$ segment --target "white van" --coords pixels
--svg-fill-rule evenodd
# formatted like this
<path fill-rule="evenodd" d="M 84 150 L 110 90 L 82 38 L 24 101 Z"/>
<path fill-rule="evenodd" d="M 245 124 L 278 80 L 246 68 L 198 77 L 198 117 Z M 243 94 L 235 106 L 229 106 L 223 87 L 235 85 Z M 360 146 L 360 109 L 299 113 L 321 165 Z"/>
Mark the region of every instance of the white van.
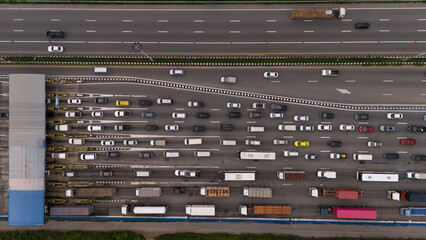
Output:
<path fill-rule="evenodd" d="M 373 160 L 373 155 L 371 154 L 366 154 L 354 153 L 353 156 L 353 160 L 358 160 L 362 161 L 369 160 Z"/>
<path fill-rule="evenodd" d="M 184 70 L 178 69 L 171 69 L 169 72 L 170 75 L 173 76 L 180 75 L 184 75 Z"/>
<path fill-rule="evenodd" d="M 221 82 L 224 83 L 228 83 L 235 84 L 237 79 L 235 78 L 237 77 L 221 77 Z"/>
<path fill-rule="evenodd" d="M 160 139 L 158 140 L 151 140 L 150 143 L 151 146 L 166 146 L 166 140 L 162 140 Z"/>
<path fill-rule="evenodd" d="M 211 152 L 209 151 L 205 151 L 197 150 L 195 151 L 194 152 L 194 156 L 197 157 L 209 157 L 211 156 Z"/>
<path fill-rule="evenodd" d="M 94 67 L 94 73 L 99 74 L 105 74 L 109 72 L 109 69 L 106 67 Z"/>
<path fill-rule="evenodd" d="M 184 144 L 187 145 L 201 145 L 202 143 L 202 138 L 197 138 L 195 139 L 184 139 Z"/>
<path fill-rule="evenodd" d="M 247 128 L 247 132 L 251 132 L 249 133 L 256 132 L 264 132 L 264 127 L 262 126 L 248 126 Z"/>
<path fill-rule="evenodd" d="M 169 158 L 176 158 L 180 157 L 180 152 L 169 151 L 165 151 L 164 153 L 164 157 Z"/>
<path fill-rule="evenodd" d="M 135 170 L 134 172 L 134 176 L 137 177 L 150 177 L 151 173 L 151 171 L 149 170 Z"/>
<path fill-rule="evenodd" d="M 296 125 L 288 125 L 280 124 L 282 125 L 278 125 L 278 130 L 283 131 L 296 131 L 297 128 Z"/>
<path fill-rule="evenodd" d="M 237 142 L 236 140 L 227 140 L 221 139 L 220 141 L 220 145 L 223 146 L 234 146 L 238 143 Z"/>
<path fill-rule="evenodd" d="M 51 153 L 51 157 L 55 159 L 66 159 L 68 157 L 68 153 Z"/>

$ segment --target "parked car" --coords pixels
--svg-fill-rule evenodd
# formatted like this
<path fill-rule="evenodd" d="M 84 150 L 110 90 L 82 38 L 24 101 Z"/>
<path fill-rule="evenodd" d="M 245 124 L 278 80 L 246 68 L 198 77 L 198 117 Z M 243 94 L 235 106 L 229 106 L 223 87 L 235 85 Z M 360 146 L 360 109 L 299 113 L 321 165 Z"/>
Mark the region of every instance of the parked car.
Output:
<path fill-rule="evenodd" d="M 309 121 L 309 116 L 303 115 L 295 115 L 293 119 L 295 120 L 293 121 Z"/>

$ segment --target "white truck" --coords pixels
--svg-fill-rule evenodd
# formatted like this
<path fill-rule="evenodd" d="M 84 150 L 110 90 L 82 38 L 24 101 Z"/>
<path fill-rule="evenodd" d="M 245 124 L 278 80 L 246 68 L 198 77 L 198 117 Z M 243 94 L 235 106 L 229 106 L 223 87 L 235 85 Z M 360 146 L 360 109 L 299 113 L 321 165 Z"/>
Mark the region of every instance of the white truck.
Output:
<path fill-rule="evenodd" d="M 243 190 L 243 196 L 258 198 L 272 198 L 272 190 L 271 188 L 267 188 L 249 187 L 244 187 Z"/>
<path fill-rule="evenodd" d="M 317 171 L 317 176 L 320 177 L 335 179 L 337 174 L 336 173 L 335 171 L 326 171 L 320 170 L 322 171 Z"/>
<path fill-rule="evenodd" d="M 192 216 L 215 216 L 215 205 L 186 205 L 185 210 L 186 214 Z"/>
<path fill-rule="evenodd" d="M 426 173 L 418 172 L 407 172 L 406 175 L 407 178 L 412 179 L 426 180 Z"/>
<path fill-rule="evenodd" d="M 219 174 L 221 175 L 221 179 L 225 181 L 255 181 L 255 176 L 256 172 L 254 171 L 246 171 L 242 170 L 244 171 L 220 171 Z"/>

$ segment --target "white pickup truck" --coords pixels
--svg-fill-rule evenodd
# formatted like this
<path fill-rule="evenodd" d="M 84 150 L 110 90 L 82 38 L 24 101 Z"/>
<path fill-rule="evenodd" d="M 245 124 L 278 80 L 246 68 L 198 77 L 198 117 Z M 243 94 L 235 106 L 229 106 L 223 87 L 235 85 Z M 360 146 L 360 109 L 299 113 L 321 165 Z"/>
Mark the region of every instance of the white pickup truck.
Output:
<path fill-rule="evenodd" d="M 322 70 L 321 72 L 321 76 L 326 76 L 324 77 L 331 76 L 338 76 L 339 72 L 338 70 Z"/>

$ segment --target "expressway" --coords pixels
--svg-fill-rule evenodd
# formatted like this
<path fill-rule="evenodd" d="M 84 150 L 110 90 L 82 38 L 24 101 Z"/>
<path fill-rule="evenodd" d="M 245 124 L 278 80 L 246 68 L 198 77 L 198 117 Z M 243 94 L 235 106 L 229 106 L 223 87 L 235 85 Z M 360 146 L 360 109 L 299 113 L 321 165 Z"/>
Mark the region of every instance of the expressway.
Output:
<path fill-rule="evenodd" d="M 406 219 L 399 215 L 399 207 L 406 206 L 407 202 L 398 202 L 385 199 L 387 190 L 420 190 L 424 183 L 405 178 L 405 171 L 424 171 L 424 164 L 410 160 L 411 154 L 424 154 L 425 133 L 407 133 L 408 125 L 424 125 L 422 112 L 405 112 L 402 120 L 386 120 L 386 112 L 370 112 L 370 121 L 356 121 L 353 116 L 358 112 L 317 108 L 301 105 L 289 104 L 282 119 L 269 119 L 270 110 L 253 110 L 253 102 L 264 102 L 247 97 L 219 96 L 213 93 L 205 93 L 132 83 L 113 82 L 107 83 L 85 81 L 79 84 L 60 84 L 58 93 L 83 94 L 81 106 L 83 124 L 72 124 L 71 133 L 88 134 L 86 128 L 88 124 L 102 124 L 106 129 L 101 132 L 91 132 L 95 135 L 87 138 L 84 147 L 93 147 L 91 151 L 70 151 L 67 160 L 56 159 L 56 164 L 91 164 L 92 168 L 75 170 L 76 176 L 72 178 L 61 177 L 62 170 L 52 170 L 47 182 L 91 182 L 97 186 L 117 187 L 117 197 L 103 203 L 94 203 L 99 209 L 97 214 L 119 215 L 122 202 L 134 204 L 168 204 L 168 216 L 182 216 L 187 203 L 215 203 L 217 216 L 238 216 L 238 205 L 243 204 L 287 204 L 293 206 L 292 217 L 319 218 L 318 205 L 367 206 L 378 210 L 378 219 Z M 312 186 L 334 188 L 354 188 L 363 190 L 363 198 L 358 200 L 339 201 L 333 197 L 312 198 L 308 196 L 308 188 Z M 390 171 L 399 173 L 400 179 L 399 183 L 368 183 L 357 181 L 354 174 L 357 170 Z M 189 70 L 185 76 L 172 80 L 232 89 L 234 86 L 221 86 L 217 77 L 212 80 L 216 70 L 206 70 L 208 78 L 201 78 L 201 70 Z M 220 181 L 218 170 L 256 170 L 258 179 L 254 182 L 236 182 L 232 183 Z M 277 152 L 277 161 L 257 161 L 236 159 L 239 150 L 268 150 Z M 198 194 L 199 186 L 229 186 L 231 191 L 230 198 L 207 199 Z M 269 187 L 273 188 L 273 197 L 269 199 L 248 198 L 241 196 L 241 188 L 246 186 Z M 304 170 L 307 174 L 307 181 L 297 182 L 286 182 L 276 178 L 276 171 L 282 169 Z M 135 196 L 134 191 L 137 186 L 162 186 L 163 192 L 161 197 L 142 201 Z M 313 125 L 316 130 L 308 133 L 300 131 L 290 132 L 278 131 L 278 125 L 282 124 Z M 201 172 L 200 178 L 179 178 L 174 176 L 174 169 L 195 169 Z M 228 119 L 227 102 L 241 102 L 241 109 L 232 109 L 241 113 L 241 118 Z M 169 80 L 166 69 L 148 69 L 145 76 L 152 75 L 161 80 Z M 315 176 L 317 170 L 333 170 L 337 172 L 337 179 L 322 179 Z M 374 161 L 353 161 L 351 155 L 356 152 L 373 154 Z M 136 169 L 151 169 L 152 177 L 144 179 L 135 178 L 132 173 Z M 78 153 L 95 152 L 99 158 L 91 162 L 78 160 Z M 183 139 L 191 137 L 203 137 L 203 145 L 184 146 Z M 255 80 L 237 82 L 238 89 L 255 89 L 262 85 L 250 85 Z M 348 153 L 348 159 L 332 160 L 328 157 L 331 151 Z M 179 159 L 163 158 L 164 150 L 176 150 L 182 154 Z M 47 196 L 64 198 L 64 191 L 47 187 Z M 248 133 L 246 129 L 248 125 L 265 126 L 265 133 Z M 70 147 L 66 137 L 52 138 L 52 145 Z M 378 127 L 382 124 L 395 125 L 396 131 L 389 133 L 378 132 Z M 193 150 L 209 150 L 212 156 L 208 158 L 195 158 Z M 185 194 L 171 194 L 168 188 L 182 185 L 188 189 Z M 130 110 L 133 116 L 126 118 L 118 118 L 113 115 L 116 110 Z M 174 105 L 157 105 L 156 98 L 173 97 Z M 352 132 L 343 132 L 338 130 L 340 124 L 354 124 L 357 130 Z M 418 140 L 416 146 L 404 146 L 399 144 L 400 139 L 411 138 Z M 204 101 L 204 108 L 188 108 L 187 104 L 189 100 Z M 218 139 L 237 139 L 237 146 L 221 146 Z M 165 139 L 167 143 L 165 147 L 150 146 L 149 141 L 153 139 Z M 114 124 L 130 124 L 131 131 L 114 131 Z M 310 141 L 310 147 L 297 148 L 293 144 L 297 139 Z M 343 141 L 343 148 L 329 148 L 326 143 L 331 140 Z M 297 150 L 301 156 L 292 158 L 283 156 L 283 150 Z M 218 124 L 233 124 L 233 131 L 226 132 L 217 130 Z M 308 115 L 311 119 L 307 122 L 293 122 L 294 115 Z M 259 77 L 266 93 L 277 91 L 275 85 L 265 85 L 265 80 Z M 374 133 L 362 133 L 357 131 L 359 126 L 374 126 Z M 383 159 L 382 154 L 390 152 L 399 154 L 400 158 L 396 160 Z M 319 112 L 334 112 L 335 119 L 319 119 Z M 317 124 L 332 124 L 333 131 L 317 131 Z M 206 126 L 206 133 L 195 133 L 190 130 L 193 125 Z M 129 107 L 115 107 L 115 100 L 131 100 Z M 382 141 L 383 146 L 378 148 L 367 148 L 367 141 Z M 123 146 L 123 140 L 135 138 L 139 142 L 137 146 Z M 115 145 L 107 149 L 99 144 L 101 140 L 115 140 Z M 142 159 L 137 156 L 142 151 L 154 152 L 154 158 Z M 140 99 L 150 99 L 155 103 L 150 107 L 137 105 Z M 120 151 L 118 159 L 105 158 L 106 151 Z M 172 119 L 172 112 L 185 112 L 188 116 L 184 119 Z M 47 121 L 66 119 L 63 111 L 55 111 L 55 116 Z M 244 145 L 245 139 L 262 141 L 260 146 L 248 146 Z M 303 158 L 305 153 L 314 153 L 320 155 L 318 160 L 307 160 Z M 108 178 L 98 176 L 100 170 L 113 170 L 113 176 Z M 176 132 L 163 130 L 166 124 L 179 125 L 180 129 Z M 94 104 L 94 96 L 108 98 L 108 104 Z M 261 111 L 265 116 L 257 119 L 249 118 L 249 112 Z M 272 145 L 272 139 L 288 139 L 288 145 Z M 211 116 L 207 119 L 195 118 L 196 112 L 208 112 Z M 92 111 L 104 111 L 104 118 L 90 117 Z M 147 111 L 156 113 L 154 118 L 142 118 L 141 113 Z M 158 125 L 159 131 L 145 131 L 146 125 Z M 59 106 L 76 107 L 66 103 L 68 97 L 62 97 Z M 402 71 L 413 71 L 413 79 L 419 74 L 417 68 Z M 48 86 L 47 91 L 54 94 L 57 86 Z M 55 133 L 53 124 L 48 124 L 48 133 Z M 412 96 L 419 103 L 421 97 Z M 384 84 L 378 80 L 371 80 L 378 84 Z M 380 70 L 373 70 L 376 77 Z M 304 89 L 303 85 L 294 89 Z M 420 204 L 410 203 L 412 207 Z M 256 73 L 261 76 L 263 70 Z M 298 83 L 290 80 L 293 85 Z M 252 76 L 255 70 L 250 70 Z M 382 101 L 378 98 L 375 103 Z"/>
<path fill-rule="evenodd" d="M 17 8 L 13 5 L 4 5 L 0 12 L 0 23 L 4 26 L 0 31 L 0 51 L 4 54 L 47 54 L 47 46 L 52 44 L 65 46 L 65 54 L 82 55 L 88 54 L 129 55 L 139 54 L 132 49 L 132 44 L 138 42 L 142 44 L 142 50 L 151 55 L 241 55 L 266 54 L 270 55 L 307 54 L 329 55 L 334 54 L 359 55 L 376 54 L 407 55 L 416 55 L 426 51 L 424 37 L 426 33 L 426 22 L 423 4 L 388 4 L 366 5 L 362 4 L 340 5 L 324 5 L 324 7 L 347 7 L 346 18 L 323 20 L 290 20 L 290 13 L 292 9 L 306 8 L 306 5 L 269 5 L 265 5 L 260 8 L 256 5 L 232 6 L 227 5 L 161 6 L 150 5 L 124 6 L 87 6 L 39 5 L 21 6 Z M 65 39 L 48 39 L 45 32 L 50 29 L 57 29 L 65 31 Z M 358 22 L 370 22 L 370 29 L 355 29 L 354 24 Z"/>

